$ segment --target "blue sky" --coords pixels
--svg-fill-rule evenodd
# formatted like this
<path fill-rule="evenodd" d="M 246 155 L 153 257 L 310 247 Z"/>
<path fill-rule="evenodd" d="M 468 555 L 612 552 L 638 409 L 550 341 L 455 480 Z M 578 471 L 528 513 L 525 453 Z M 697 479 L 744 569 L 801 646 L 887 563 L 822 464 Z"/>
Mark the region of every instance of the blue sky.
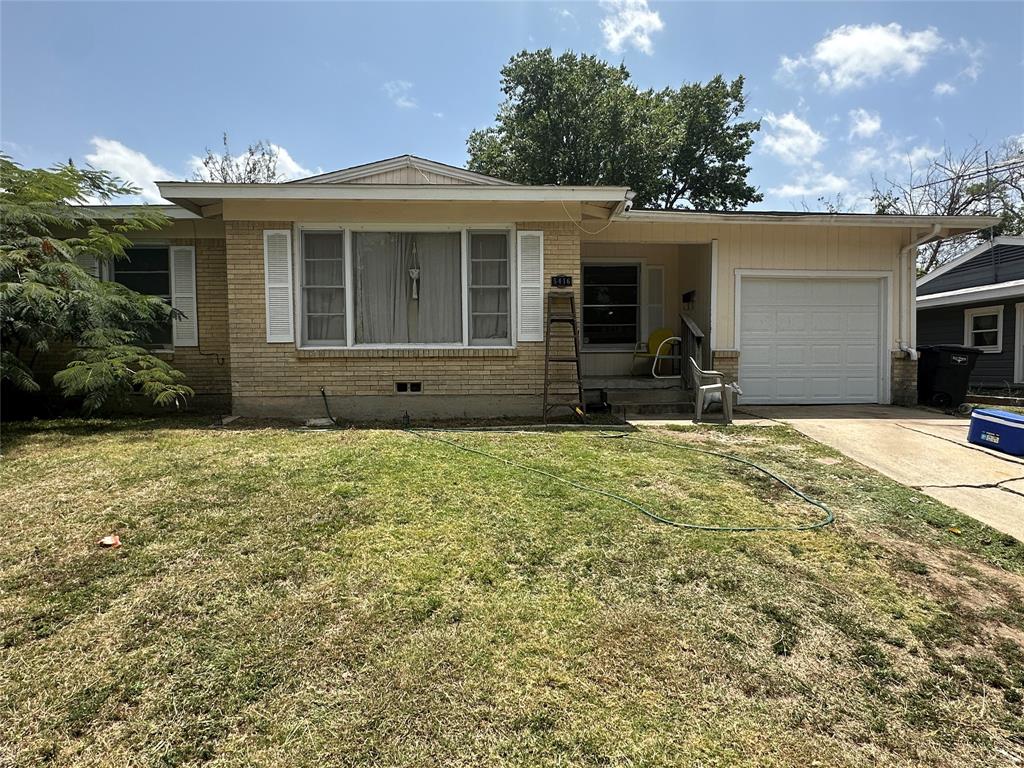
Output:
<path fill-rule="evenodd" d="M 869 190 L 871 176 L 900 175 L 910 157 L 923 164 L 947 143 L 958 149 L 979 140 L 992 145 L 1024 131 L 1024 4 L 1013 2 L 662 3 L 642 0 L 602 2 L 376 3 L 0 3 L 2 84 L 0 134 L 3 150 L 25 166 L 47 165 L 69 157 L 109 169 L 138 183 L 153 200 L 155 179 L 188 177 L 191 159 L 228 132 L 236 149 L 264 137 L 283 149 L 281 169 L 294 176 L 356 164 L 407 152 L 458 165 L 465 164 L 465 140 L 470 130 L 490 124 L 500 100 L 499 70 L 512 54 L 524 49 L 584 50 L 627 65 L 639 86 L 661 87 L 713 77 L 746 75 L 750 115 L 765 121 L 750 159 L 753 182 L 766 196 L 758 208 L 793 209 L 839 192 L 854 203 Z"/>

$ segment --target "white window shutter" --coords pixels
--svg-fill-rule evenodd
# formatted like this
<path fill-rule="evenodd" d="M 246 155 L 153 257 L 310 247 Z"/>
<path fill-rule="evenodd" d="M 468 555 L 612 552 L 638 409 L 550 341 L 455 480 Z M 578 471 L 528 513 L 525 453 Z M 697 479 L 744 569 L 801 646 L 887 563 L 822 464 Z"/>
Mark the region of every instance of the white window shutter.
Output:
<path fill-rule="evenodd" d="M 518 341 L 544 341 L 544 298 L 543 231 L 521 231 L 516 234 L 518 239 L 517 261 L 518 283 Z"/>
<path fill-rule="evenodd" d="M 101 274 L 99 259 L 95 256 L 87 254 L 79 254 L 75 257 L 75 261 L 80 268 L 95 278 L 99 278 Z"/>
<path fill-rule="evenodd" d="M 264 230 L 264 239 L 267 341 L 272 343 L 283 342 L 293 342 L 294 338 L 293 324 L 291 234 L 290 230 Z"/>
<path fill-rule="evenodd" d="M 173 320 L 173 343 L 175 347 L 198 347 L 198 330 L 195 251 L 194 246 L 170 246 L 171 305 L 183 315 Z"/>

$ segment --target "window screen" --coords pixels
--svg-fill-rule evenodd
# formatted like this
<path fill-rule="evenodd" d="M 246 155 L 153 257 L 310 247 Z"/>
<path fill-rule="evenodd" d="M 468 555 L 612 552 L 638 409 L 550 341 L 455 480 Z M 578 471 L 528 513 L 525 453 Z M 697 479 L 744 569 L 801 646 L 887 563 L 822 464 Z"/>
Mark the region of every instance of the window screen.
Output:
<path fill-rule="evenodd" d="M 140 294 L 159 297 L 171 305 L 169 250 L 167 246 L 137 246 L 125 249 L 126 259 L 115 262 L 112 267 L 112 280 Z M 149 343 L 153 348 L 168 349 L 173 348 L 173 320 L 169 318 L 166 323 L 149 331 Z"/>
<path fill-rule="evenodd" d="M 342 232 L 318 232 L 308 231 L 302 233 L 302 282 L 303 304 L 302 330 L 304 343 L 312 346 L 345 345 L 346 336 L 344 240 Z"/>
<path fill-rule="evenodd" d="M 583 343 L 590 345 L 605 345 L 632 346 L 636 344 L 639 334 L 639 278 L 640 270 L 638 265 L 583 265 Z"/>
<path fill-rule="evenodd" d="M 471 232 L 469 236 L 470 258 L 470 278 L 469 287 L 470 309 L 470 344 L 475 345 L 500 345 L 510 343 L 510 290 L 509 237 L 507 232 Z"/>

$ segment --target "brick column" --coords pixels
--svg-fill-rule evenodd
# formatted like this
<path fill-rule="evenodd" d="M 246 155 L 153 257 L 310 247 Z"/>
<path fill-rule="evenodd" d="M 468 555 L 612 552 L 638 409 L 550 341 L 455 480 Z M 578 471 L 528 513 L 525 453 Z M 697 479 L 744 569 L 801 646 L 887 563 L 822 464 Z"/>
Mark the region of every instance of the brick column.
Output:
<path fill-rule="evenodd" d="M 891 358 L 891 386 L 892 402 L 897 405 L 908 406 L 914 406 L 918 403 L 917 388 L 917 376 L 918 362 L 911 359 L 907 353 L 900 351 L 893 351 Z"/>
<path fill-rule="evenodd" d="M 712 350 L 712 368 L 724 374 L 726 382 L 734 383 L 738 381 L 739 350 Z"/>

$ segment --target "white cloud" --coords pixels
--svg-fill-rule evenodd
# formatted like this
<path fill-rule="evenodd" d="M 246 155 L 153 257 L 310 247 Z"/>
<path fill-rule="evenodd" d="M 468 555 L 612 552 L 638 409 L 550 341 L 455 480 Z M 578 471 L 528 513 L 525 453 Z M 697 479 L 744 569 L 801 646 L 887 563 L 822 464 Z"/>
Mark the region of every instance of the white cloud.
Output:
<path fill-rule="evenodd" d="M 764 149 L 786 163 L 796 165 L 804 164 L 808 162 L 823 149 L 827 141 L 825 137 L 816 131 L 806 122 L 791 112 L 778 116 L 771 112 L 766 112 L 763 119 L 768 129 L 763 141 Z"/>
<path fill-rule="evenodd" d="M 436 111 L 432 113 L 433 117 L 437 118 L 438 119 L 443 119 L 445 116 L 444 112 L 438 111 Z"/>
<path fill-rule="evenodd" d="M 271 144 L 272 149 L 276 151 L 277 155 L 277 171 L 285 180 L 289 180 L 307 177 L 321 173 L 322 169 L 318 167 L 316 170 L 307 169 L 299 164 L 290 154 L 285 148 L 275 144 Z"/>
<path fill-rule="evenodd" d="M 968 57 L 968 64 L 959 72 L 959 77 L 975 82 L 979 77 L 983 70 L 982 60 L 985 54 L 984 47 L 979 44 L 973 43 L 961 37 L 958 44 L 958 49 Z"/>
<path fill-rule="evenodd" d="M 800 174 L 795 181 L 769 190 L 772 194 L 782 197 L 790 197 L 825 196 L 848 193 L 852 187 L 852 183 L 844 177 L 829 173 Z"/>
<path fill-rule="evenodd" d="M 884 160 L 881 154 L 876 148 L 868 146 L 857 149 L 852 155 L 850 159 L 850 163 L 853 170 L 859 172 L 869 169 L 884 168 Z"/>
<path fill-rule="evenodd" d="M 956 86 L 948 82 L 942 81 L 944 82 L 938 82 L 933 88 L 933 94 L 940 96 L 951 95 L 957 92 Z"/>
<path fill-rule="evenodd" d="M 410 95 L 414 83 L 404 80 L 392 80 L 383 83 L 383 90 L 391 101 L 398 107 L 404 109 L 411 109 L 417 107 L 417 101 Z"/>
<path fill-rule="evenodd" d="M 154 181 L 174 179 L 176 175 L 153 162 L 143 153 L 132 149 L 115 140 L 97 137 L 90 140 L 94 151 L 85 156 L 86 161 L 95 168 L 105 170 L 141 189 L 138 197 L 149 203 L 165 203 Z"/>
<path fill-rule="evenodd" d="M 658 12 L 650 10 L 647 0 L 602 0 L 601 5 L 607 13 L 600 23 L 606 47 L 613 53 L 621 53 L 628 44 L 648 55 L 653 54 L 653 44 L 650 35 L 663 29 L 664 25 Z"/>
<path fill-rule="evenodd" d="M 916 168 L 927 165 L 940 156 L 943 150 L 930 147 L 926 145 L 920 145 L 913 147 L 907 151 L 894 153 L 893 160 L 908 163 Z"/>
<path fill-rule="evenodd" d="M 879 113 L 871 113 L 862 108 L 857 108 L 849 112 L 851 126 L 849 136 L 851 138 L 870 138 L 880 131 L 882 123 Z"/>
<path fill-rule="evenodd" d="M 316 170 L 306 168 L 297 162 L 290 154 L 287 149 L 279 145 L 270 142 L 269 146 L 277 155 L 276 171 L 284 181 L 298 179 L 322 173 L 322 169 L 318 167 Z M 191 172 L 200 172 L 204 171 L 203 158 L 194 155 L 189 158 L 188 165 Z M 239 173 L 243 169 L 244 155 L 232 155 L 232 161 L 235 168 Z"/>
<path fill-rule="evenodd" d="M 791 79 L 801 68 L 808 67 L 817 73 L 817 82 L 821 87 L 838 90 L 863 86 L 871 82 L 900 75 L 909 76 L 919 71 L 930 56 L 942 48 L 944 40 L 934 28 L 905 33 L 899 24 L 893 23 L 886 25 L 844 25 L 832 30 L 816 43 L 810 56 L 782 57 L 776 74 L 782 79 Z"/>

